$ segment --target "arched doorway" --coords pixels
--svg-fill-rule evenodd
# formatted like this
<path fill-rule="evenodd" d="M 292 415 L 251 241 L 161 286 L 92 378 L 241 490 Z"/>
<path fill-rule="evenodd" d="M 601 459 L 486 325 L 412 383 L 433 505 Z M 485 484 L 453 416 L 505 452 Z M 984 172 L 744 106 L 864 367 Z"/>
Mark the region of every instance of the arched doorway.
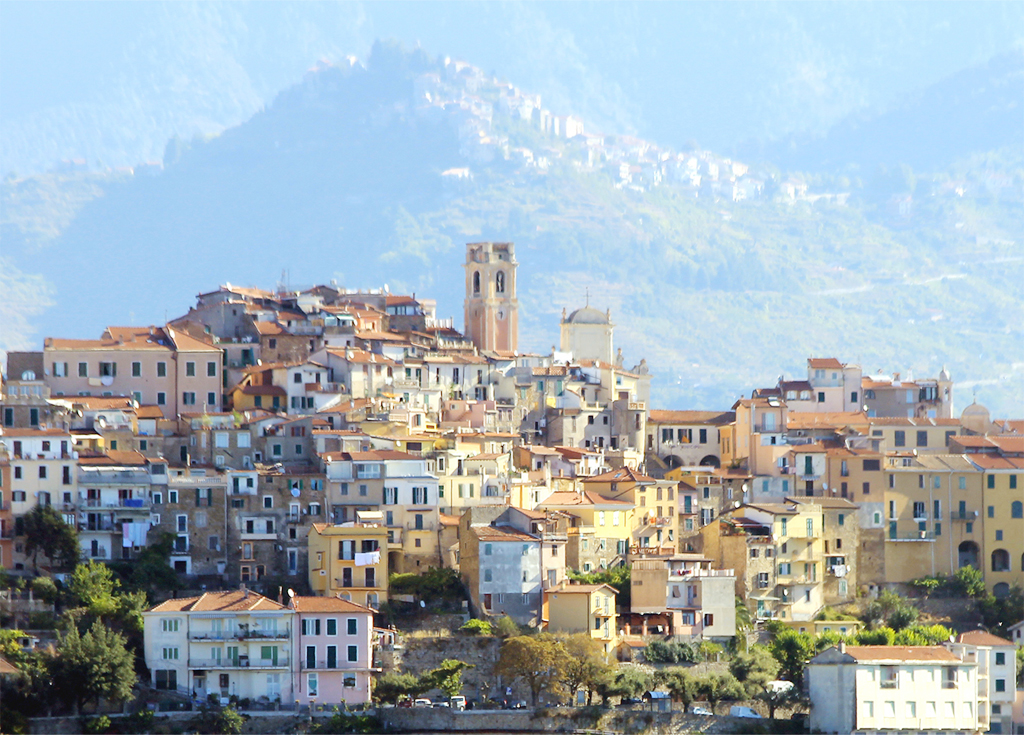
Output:
<path fill-rule="evenodd" d="M 993 594 L 996 598 L 1003 599 L 1007 598 L 1010 593 L 1010 585 L 1005 582 L 997 583 L 993 588 Z"/>
<path fill-rule="evenodd" d="M 713 455 L 708 455 L 700 460 L 700 466 L 707 466 L 716 468 L 720 468 L 720 459 Z"/>
<path fill-rule="evenodd" d="M 979 556 L 980 550 L 977 544 L 972 541 L 963 541 L 958 548 L 958 567 L 962 568 L 967 566 L 971 566 L 980 570 L 979 561 Z"/>
<path fill-rule="evenodd" d="M 991 571 L 996 572 L 1006 572 L 1010 571 L 1010 560 L 1009 553 L 1004 549 L 995 549 L 991 555 Z"/>

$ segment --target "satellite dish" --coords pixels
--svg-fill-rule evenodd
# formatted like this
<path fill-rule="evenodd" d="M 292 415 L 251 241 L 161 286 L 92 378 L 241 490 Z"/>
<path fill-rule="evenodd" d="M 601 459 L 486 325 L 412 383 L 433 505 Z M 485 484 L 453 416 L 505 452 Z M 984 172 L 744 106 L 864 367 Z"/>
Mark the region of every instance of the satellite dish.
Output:
<path fill-rule="evenodd" d="M 295 594 L 293 589 L 289 588 L 287 592 L 289 598 L 294 598 Z"/>
<path fill-rule="evenodd" d="M 300 496 L 300 492 L 298 488 L 292 487 L 291 492 L 292 497 L 296 497 L 296 498 Z"/>
<path fill-rule="evenodd" d="M 384 285 L 384 292 L 386 293 L 390 293 L 389 286 L 386 282 Z"/>
<path fill-rule="evenodd" d="M 425 608 L 425 602 L 422 600 L 420 600 L 420 604 L 419 602 L 421 608 Z"/>

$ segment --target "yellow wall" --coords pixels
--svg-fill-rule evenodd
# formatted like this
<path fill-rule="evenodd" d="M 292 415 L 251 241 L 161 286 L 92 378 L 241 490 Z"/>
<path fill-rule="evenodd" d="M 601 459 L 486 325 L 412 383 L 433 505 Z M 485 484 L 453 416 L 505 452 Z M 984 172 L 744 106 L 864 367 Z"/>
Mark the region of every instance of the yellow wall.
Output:
<path fill-rule="evenodd" d="M 339 593 L 351 595 L 351 601 L 361 604 L 368 604 L 368 598 L 372 603 L 372 595 L 377 594 L 377 604 L 388 601 L 388 553 L 387 530 L 383 525 L 354 525 L 348 526 L 327 526 L 321 531 L 316 527 L 311 528 L 308 536 L 309 552 L 309 582 L 314 594 L 322 596 L 335 596 Z M 363 586 L 365 566 L 357 567 L 354 561 L 338 559 L 339 543 L 344 540 L 354 540 L 357 553 L 361 547 L 361 540 L 377 540 L 380 552 L 380 561 L 372 566 L 375 571 L 375 586 L 371 588 Z M 353 587 L 343 587 L 341 581 L 345 567 L 353 569 Z"/>

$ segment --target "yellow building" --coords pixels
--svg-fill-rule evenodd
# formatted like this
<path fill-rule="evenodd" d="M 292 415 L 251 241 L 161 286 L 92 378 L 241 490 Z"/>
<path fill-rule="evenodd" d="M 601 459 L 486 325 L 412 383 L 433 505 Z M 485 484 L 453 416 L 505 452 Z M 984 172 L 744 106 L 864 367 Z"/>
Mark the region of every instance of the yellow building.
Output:
<path fill-rule="evenodd" d="M 901 454 L 889 453 L 884 462 L 884 558 L 886 582 L 905 582 L 925 576 L 954 574 L 959 567 L 971 565 L 982 570 L 983 549 L 988 548 L 982 516 L 982 472 L 963 455 L 941 454 L 917 454 L 910 452 Z M 1007 499 L 1005 514 L 1009 515 L 1010 507 Z"/>
<path fill-rule="evenodd" d="M 811 621 L 824 605 L 824 588 L 826 565 L 822 506 L 816 504 L 788 503 L 766 503 L 745 505 L 735 511 L 734 515 L 760 524 L 769 530 L 774 543 L 773 555 L 776 559 L 775 576 L 778 617 L 785 621 Z"/>
<path fill-rule="evenodd" d="M 314 593 L 321 596 L 337 596 L 375 609 L 388 598 L 387 537 L 388 530 L 382 521 L 382 514 L 378 511 L 357 512 L 357 521 L 339 525 L 313 524 L 308 534 L 309 556 L 309 584 Z"/>
<path fill-rule="evenodd" d="M 987 588 L 998 597 L 1007 596 L 1011 587 L 1024 585 L 1024 481 L 1024 458 L 1019 453 L 1015 456 L 974 453 L 967 455 L 972 463 L 984 473 L 983 493 L 984 515 L 983 523 L 984 529 L 983 555 L 981 559 Z"/>
<path fill-rule="evenodd" d="M 537 505 L 538 509 L 548 511 L 561 511 L 570 516 L 570 524 L 567 530 L 567 566 L 584 572 L 596 569 L 617 566 L 625 561 L 633 536 L 634 505 L 630 499 L 612 499 L 589 489 L 581 492 L 576 490 L 552 492 Z"/>
<path fill-rule="evenodd" d="M 564 584 L 544 591 L 544 619 L 548 620 L 547 631 L 557 633 L 587 633 L 603 646 L 605 653 L 610 653 L 617 644 L 617 616 L 616 607 L 617 591 L 607 584 L 593 585 Z"/>

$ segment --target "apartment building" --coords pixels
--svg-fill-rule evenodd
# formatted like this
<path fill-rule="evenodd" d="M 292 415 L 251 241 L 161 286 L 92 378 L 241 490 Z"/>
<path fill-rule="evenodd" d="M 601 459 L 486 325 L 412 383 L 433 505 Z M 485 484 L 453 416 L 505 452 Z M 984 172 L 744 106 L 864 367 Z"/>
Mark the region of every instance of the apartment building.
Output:
<path fill-rule="evenodd" d="M 735 636 L 735 601 L 736 577 L 732 569 L 711 569 L 712 559 L 691 553 L 669 556 L 655 555 L 635 557 L 631 562 L 631 611 L 630 629 L 634 631 L 639 628 L 645 636 L 658 626 L 668 635 L 702 638 L 722 638 Z"/>
<path fill-rule="evenodd" d="M 167 467 L 166 487 L 160 489 L 155 482 L 152 486 L 150 524 L 157 538 L 166 533 L 174 537 L 170 560 L 171 565 L 178 573 L 209 579 L 210 583 L 217 584 L 228 579 L 228 551 L 232 540 L 226 477 L 212 468 Z"/>
<path fill-rule="evenodd" d="M 645 465 L 648 472 L 654 475 L 679 467 L 711 466 L 716 467 L 721 465 L 720 449 L 721 443 L 719 427 L 735 420 L 735 412 L 701 411 L 672 411 L 651 409 L 648 415 L 646 425 L 646 444 Z"/>
<path fill-rule="evenodd" d="M 543 617 L 547 622 L 546 631 L 571 634 L 585 633 L 600 644 L 607 655 L 614 649 L 618 641 L 617 591 L 609 585 L 564 584 L 544 590 L 544 610 Z"/>
<path fill-rule="evenodd" d="M 476 507 L 467 509 L 460 520 L 459 533 L 459 570 L 469 592 L 472 606 L 480 614 L 499 616 L 507 615 L 520 624 L 543 625 L 543 590 L 557 587 L 566 580 L 565 550 L 567 538 L 544 513 L 511 508 Z"/>
<path fill-rule="evenodd" d="M 357 511 L 355 520 L 336 525 L 315 523 L 310 529 L 308 538 L 309 570 L 309 584 L 314 594 L 348 600 L 375 609 L 388 598 L 388 530 L 383 521 L 383 514 L 379 511 Z"/>
<path fill-rule="evenodd" d="M 45 364 L 42 352 L 12 352 L 7 352 L 7 370 L 4 380 L 0 382 L 0 425 L 6 428 L 66 428 L 68 417 L 64 408 L 50 402 L 50 390 L 45 381 Z"/>
<path fill-rule="evenodd" d="M 862 376 L 863 401 L 869 416 L 908 418 L 934 418 L 947 419 L 953 416 L 953 381 L 947 370 L 943 369 L 937 378 L 919 379 L 915 380 L 909 376 L 902 378 L 898 372 L 891 375 L 879 374 Z"/>
<path fill-rule="evenodd" d="M 44 379 L 52 396 L 97 395 L 132 396 L 138 404 L 159 406 L 165 418 L 174 418 L 182 411 L 219 410 L 223 402 L 222 350 L 166 325 L 166 327 L 108 327 L 98 340 L 46 338 L 44 345 L 44 363 L 50 368 Z"/>
<path fill-rule="evenodd" d="M 893 451 L 898 452 L 937 453 L 941 454 L 950 452 L 948 445 L 950 439 L 963 431 L 959 419 L 949 418 L 907 417 L 872 417 L 868 419 L 871 442 L 878 444 L 875 448 L 882 452 Z"/>
<path fill-rule="evenodd" d="M 983 503 L 984 507 L 982 556 L 986 585 L 993 594 L 1002 597 L 1009 593 L 1011 587 L 1024 585 L 1024 534 L 1020 531 L 1024 523 L 1024 439 L 1019 439 L 1015 446 L 1005 445 L 999 454 L 977 452 L 965 455 L 974 466 L 984 474 L 983 489 Z"/>
<path fill-rule="evenodd" d="M 380 510 L 388 530 L 387 562 L 392 571 L 412 571 L 441 564 L 438 544 L 439 520 L 438 476 L 427 473 L 427 459 L 409 453 L 392 450 L 372 450 L 363 452 L 329 452 L 321 455 L 328 486 L 327 496 L 334 521 L 344 523 L 361 511 Z"/>
<path fill-rule="evenodd" d="M 886 582 L 906 582 L 922 576 L 955 573 L 960 567 L 969 565 L 982 570 L 983 549 L 988 548 L 983 519 L 983 475 L 963 454 L 889 453 L 884 462 L 885 576 Z"/>
<path fill-rule="evenodd" d="M 975 732 L 988 729 L 979 715 L 978 663 L 966 660 L 941 646 L 904 647 L 898 646 L 848 646 L 841 643 L 813 657 L 808 663 L 805 674 L 811 704 L 810 727 L 812 732 L 869 734 L 879 732 Z"/>
<path fill-rule="evenodd" d="M 368 607 L 334 597 L 293 596 L 288 604 L 289 609 L 294 610 L 293 626 L 298 668 L 293 685 L 296 699 L 301 703 L 343 703 L 347 705 L 367 703 L 371 700 L 372 675 L 381 670 L 374 667 L 374 611 Z"/>
<path fill-rule="evenodd" d="M 823 545 L 823 565 L 824 573 L 823 597 L 826 605 L 836 605 L 852 601 L 857 595 L 860 588 L 859 564 L 861 531 L 858 521 L 858 506 L 846 499 L 825 497 L 812 498 L 794 497 L 786 499 L 798 507 L 820 508 Z"/>
<path fill-rule="evenodd" d="M 162 489 L 167 484 L 166 462 L 161 460 L 149 460 L 139 452 L 112 450 L 106 453 L 80 456 L 77 469 L 79 489 L 73 502 L 78 514 L 79 541 L 83 557 L 105 561 L 132 558 L 148 545 L 148 535 L 151 524 L 152 494 L 154 487 Z"/>
<path fill-rule="evenodd" d="M 150 684 L 156 689 L 192 694 L 203 702 L 211 697 L 224 703 L 232 696 L 260 701 L 287 703 L 294 701 L 295 688 L 293 679 L 294 613 L 283 605 L 249 590 L 243 584 L 237 591 L 209 592 L 197 597 L 171 599 L 143 612 L 145 661 L 151 676 Z"/>
<path fill-rule="evenodd" d="M 987 724 L 990 733 L 1013 733 L 1013 710 L 1016 697 L 1016 647 L 1013 642 L 977 629 L 961 634 L 947 647 L 964 661 L 977 663 L 978 695 L 979 699 L 978 708 L 979 727 L 984 729 Z"/>
<path fill-rule="evenodd" d="M 609 498 L 595 491 L 574 489 L 551 492 L 536 505 L 538 510 L 563 513 L 569 516 L 567 532 L 566 563 L 569 568 L 585 572 L 614 567 L 625 562 L 632 542 L 634 505 L 631 500 Z"/>

